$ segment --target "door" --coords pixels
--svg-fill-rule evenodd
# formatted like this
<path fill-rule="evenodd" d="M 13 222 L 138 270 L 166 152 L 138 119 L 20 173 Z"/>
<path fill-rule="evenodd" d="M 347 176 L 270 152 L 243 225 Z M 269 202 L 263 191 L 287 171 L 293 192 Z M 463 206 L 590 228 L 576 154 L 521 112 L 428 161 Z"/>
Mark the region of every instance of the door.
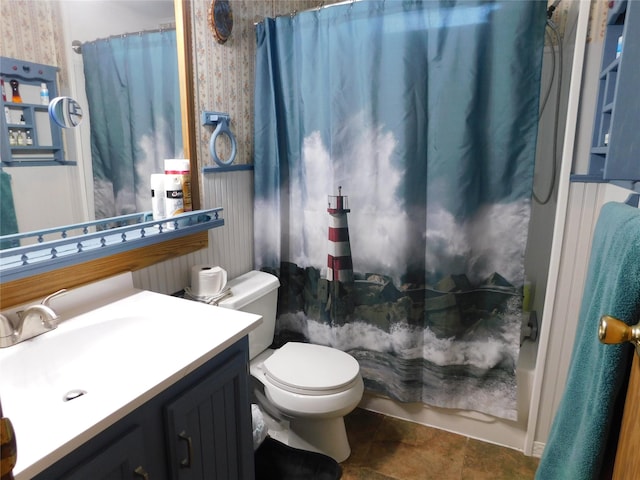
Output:
<path fill-rule="evenodd" d="M 616 318 L 606 315 L 601 318 L 598 333 L 599 340 L 605 344 L 618 344 L 626 342 L 632 343 L 635 347 L 624 406 L 613 468 L 612 479 L 617 480 L 640 479 L 640 457 L 637 453 L 640 442 L 640 323 L 634 326 L 630 326 Z M 612 470 L 609 463 L 608 474 Z M 608 451 L 613 453 L 613 448 L 610 444 L 611 450 Z"/>
<path fill-rule="evenodd" d="M 634 356 L 625 403 L 624 411 L 615 460 L 613 475 L 613 480 L 640 479 L 640 458 L 638 454 L 638 445 L 640 445 L 640 355 L 636 354 Z"/>

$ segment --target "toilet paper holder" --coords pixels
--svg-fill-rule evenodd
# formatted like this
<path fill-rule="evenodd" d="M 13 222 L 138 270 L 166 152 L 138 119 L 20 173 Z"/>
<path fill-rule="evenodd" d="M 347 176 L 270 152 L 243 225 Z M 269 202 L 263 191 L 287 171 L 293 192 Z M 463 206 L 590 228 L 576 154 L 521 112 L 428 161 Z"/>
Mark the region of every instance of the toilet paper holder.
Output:
<path fill-rule="evenodd" d="M 232 164 L 235 159 L 237 151 L 237 142 L 235 137 L 229 128 L 230 120 L 230 115 L 226 113 L 206 111 L 202 112 L 202 126 L 213 125 L 217 125 L 211 136 L 209 144 L 209 151 L 214 161 L 220 166 L 227 166 Z M 222 134 L 226 134 L 231 142 L 231 154 L 227 160 L 220 159 L 215 148 L 215 144 L 218 136 Z"/>

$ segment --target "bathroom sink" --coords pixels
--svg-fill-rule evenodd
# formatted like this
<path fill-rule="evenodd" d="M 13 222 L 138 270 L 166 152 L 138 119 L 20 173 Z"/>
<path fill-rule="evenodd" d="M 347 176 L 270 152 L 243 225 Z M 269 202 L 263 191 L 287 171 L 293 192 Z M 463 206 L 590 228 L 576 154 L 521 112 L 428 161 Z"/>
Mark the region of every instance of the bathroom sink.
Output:
<path fill-rule="evenodd" d="M 18 443 L 18 463 L 14 471 L 27 478 L 50 465 L 211 359 L 247 334 L 261 322 L 259 316 L 217 307 L 166 295 L 135 289 L 131 287 L 105 302 L 96 301 L 82 302 L 96 292 L 95 288 L 87 295 L 72 292 L 52 306 L 60 316 L 61 322 L 56 329 L 7 348 L 0 349 L 0 398 L 5 416 L 11 419 Z"/>
<path fill-rule="evenodd" d="M 7 355 L 0 357 L 1 386 L 3 392 L 10 389 L 23 392 L 25 401 L 29 401 L 28 392 L 38 391 L 37 402 L 51 406 L 54 402 L 61 402 L 70 390 L 81 389 L 92 395 L 113 394 L 114 389 L 121 389 L 149 369 L 145 355 L 153 355 L 153 351 L 170 349 L 173 338 L 162 335 L 152 335 L 158 322 L 149 317 L 138 316 L 134 317 L 119 317 L 91 322 L 75 321 L 64 322 L 55 330 L 34 338 L 6 351 Z"/>

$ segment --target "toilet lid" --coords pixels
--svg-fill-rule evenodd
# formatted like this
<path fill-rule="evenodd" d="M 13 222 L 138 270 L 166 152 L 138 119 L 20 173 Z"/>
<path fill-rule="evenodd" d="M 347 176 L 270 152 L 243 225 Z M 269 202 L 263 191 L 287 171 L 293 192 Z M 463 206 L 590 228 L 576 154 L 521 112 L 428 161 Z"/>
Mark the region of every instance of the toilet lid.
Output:
<path fill-rule="evenodd" d="M 359 373 L 359 364 L 351 355 L 336 349 L 319 345 L 294 342 L 289 342 L 279 349 L 264 362 L 264 371 L 267 378 L 273 383 L 279 387 L 289 391 L 310 394 L 314 392 L 321 394 L 327 394 L 342 390 L 355 380 Z"/>

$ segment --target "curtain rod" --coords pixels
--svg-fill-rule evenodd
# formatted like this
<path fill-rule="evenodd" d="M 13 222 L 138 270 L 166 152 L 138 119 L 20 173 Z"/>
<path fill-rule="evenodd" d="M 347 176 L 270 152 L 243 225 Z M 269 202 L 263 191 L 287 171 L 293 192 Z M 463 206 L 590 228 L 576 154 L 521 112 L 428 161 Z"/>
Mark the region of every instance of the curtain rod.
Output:
<path fill-rule="evenodd" d="M 141 35 L 145 34 L 154 33 L 160 33 L 168 31 L 172 31 L 176 29 L 175 23 L 168 23 L 156 29 L 139 30 L 141 31 L 123 33 L 121 34 L 116 34 L 103 38 L 98 38 L 91 41 L 100 41 L 113 39 L 120 38 L 125 38 L 129 36 Z M 82 53 L 82 43 L 78 40 L 72 40 L 72 48 L 75 53 L 80 54 Z"/>
<path fill-rule="evenodd" d="M 336 6 L 344 5 L 349 4 L 353 4 L 361 0 L 345 0 L 340 2 L 332 3 L 325 5 L 324 1 L 318 6 L 299 11 L 293 10 L 291 13 L 287 14 L 276 15 L 275 18 L 288 16 L 293 17 L 300 13 L 311 11 L 320 11 L 320 10 Z M 254 27 L 263 22 L 263 20 L 259 20 L 261 21 L 254 22 Z"/>

